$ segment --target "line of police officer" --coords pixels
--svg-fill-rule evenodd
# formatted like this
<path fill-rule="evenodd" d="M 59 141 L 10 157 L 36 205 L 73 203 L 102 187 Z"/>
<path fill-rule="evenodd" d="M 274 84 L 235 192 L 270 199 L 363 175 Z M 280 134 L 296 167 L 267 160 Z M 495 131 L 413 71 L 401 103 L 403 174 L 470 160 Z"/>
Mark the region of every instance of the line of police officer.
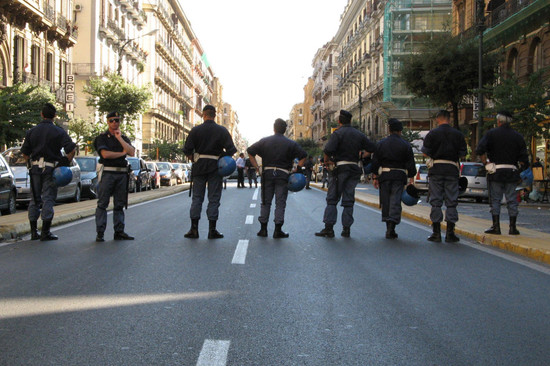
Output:
<path fill-rule="evenodd" d="M 316 236 L 332 238 L 337 217 L 337 205 L 340 200 L 343 207 L 341 236 L 350 237 L 356 188 L 361 175 L 360 161 L 373 153 L 372 164 L 374 186 L 379 189 L 382 221 L 386 223 L 386 239 L 398 238 L 395 228 L 401 221 L 401 195 L 406 184 L 412 185 L 416 169 L 411 145 L 401 137 L 403 126 L 397 119 L 388 119 L 390 135 L 375 145 L 362 133 L 351 126 L 351 113 L 342 109 L 338 119 L 339 127 L 331 136 L 324 149 L 324 162 L 330 172 L 330 177 L 323 220 L 325 227 Z M 58 239 L 50 231 L 57 188 L 52 176 L 53 170 L 58 165 L 68 166 L 74 155 L 76 146 L 64 130 L 52 124 L 56 113 L 54 105 L 46 104 L 42 110 L 43 122 L 28 131 L 21 150 L 30 163 L 32 198 L 28 214 L 31 230 L 31 239 L 52 240 Z M 191 239 L 199 238 L 198 226 L 205 194 L 208 186 L 208 201 L 207 215 L 209 222 L 208 239 L 218 239 L 224 236 L 216 230 L 223 182 L 218 172 L 218 160 L 223 156 L 232 156 L 237 150 L 227 129 L 215 123 L 216 108 L 208 104 L 203 110 L 204 122 L 191 130 L 183 149 L 184 154 L 193 162 L 192 201 L 190 209 L 191 228 L 184 236 Z M 450 114 L 443 109 L 436 116 L 438 127 L 428 133 L 424 140 L 422 151 L 428 157 L 429 199 L 433 232 L 428 240 L 441 243 L 442 204 L 446 206 L 445 219 L 447 226 L 445 241 L 450 242 L 460 241 L 453 231 L 458 220 L 457 204 L 459 188 L 460 161 L 466 154 L 466 142 L 463 134 L 450 126 Z M 498 127 L 489 131 L 480 142 L 476 151 L 487 168 L 493 225 L 486 233 L 500 234 L 500 207 L 503 194 L 506 198 L 510 219 L 509 234 L 519 235 L 516 225 L 518 212 L 515 189 L 519 181 L 519 169 L 529 166 L 524 138 L 510 127 L 513 117 L 509 112 L 504 111 L 497 114 Z M 99 155 L 100 176 L 96 214 L 96 241 L 103 242 L 107 218 L 106 211 L 111 195 L 114 201 L 113 218 L 115 240 L 134 240 L 125 231 L 124 208 L 128 203 L 128 170 L 127 155 L 134 156 L 135 150 L 130 141 L 120 130 L 121 116 L 115 111 L 107 114 L 108 130 L 95 139 L 94 146 Z M 274 238 L 286 238 L 290 235 L 282 231 L 288 192 L 288 180 L 293 168 L 294 159 L 299 159 L 299 168 L 306 162 L 307 154 L 298 144 L 284 136 L 287 125 L 283 119 L 277 119 L 274 124 L 274 135 L 262 139 L 248 148 L 251 164 L 260 172 L 255 156 L 261 156 L 263 163 L 261 174 L 262 194 L 259 237 L 266 237 L 272 200 L 275 196 Z M 41 212 L 43 222 L 41 236 L 37 231 L 37 221 Z M 65 150 L 66 156 L 61 155 L 61 147 Z"/>

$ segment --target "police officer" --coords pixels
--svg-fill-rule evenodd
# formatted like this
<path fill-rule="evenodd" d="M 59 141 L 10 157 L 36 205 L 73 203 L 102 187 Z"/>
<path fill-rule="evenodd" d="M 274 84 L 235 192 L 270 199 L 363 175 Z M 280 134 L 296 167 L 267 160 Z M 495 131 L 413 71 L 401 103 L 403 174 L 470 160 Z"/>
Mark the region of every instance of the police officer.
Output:
<path fill-rule="evenodd" d="M 69 166 L 74 156 L 76 145 L 64 130 L 53 123 L 56 115 L 56 109 L 51 103 L 46 103 L 41 111 L 42 121 L 36 126 L 27 131 L 25 139 L 20 151 L 28 162 L 30 159 L 30 167 L 29 171 L 32 197 L 28 209 L 28 215 L 31 231 L 31 240 L 39 239 L 43 241 L 55 240 L 59 238 L 50 232 L 54 211 L 53 207 L 57 196 L 57 187 L 53 177 L 53 171 L 56 166 Z M 37 219 L 42 216 L 42 229 L 40 237 L 37 230 Z M 61 147 L 65 152 L 65 158 L 61 153 Z"/>
<path fill-rule="evenodd" d="M 477 147 L 476 152 L 486 166 L 492 218 L 493 224 L 491 228 L 485 231 L 485 233 L 501 235 L 500 224 L 500 216 L 501 202 L 503 195 L 506 199 L 510 222 L 509 227 L 509 235 L 519 235 L 516 225 L 518 213 L 518 203 L 516 199 L 516 189 L 517 185 L 521 180 L 518 162 L 522 169 L 528 168 L 528 155 L 525 142 L 521 134 L 512 129 L 510 124 L 513 120 L 512 114 L 507 111 L 502 111 L 497 114 L 497 123 L 498 127 L 488 131 L 481 140 Z"/>
<path fill-rule="evenodd" d="M 192 203 L 190 208 L 191 228 L 184 236 L 191 239 L 199 238 L 198 225 L 200 219 L 207 183 L 208 185 L 208 206 L 206 211 L 209 222 L 208 239 L 214 239 L 223 238 L 223 234 L 219 233 L 216 229 L 222 189 L 223 179 L 218 173 L 218 159 L 222 156 L 231 156 L 237 152 L 230 134 L 225 127 L 219 125 L 215 123 L 216 109 L 211 105 L 206 105 L 203 109 L 203 116 L 204 122 L 191 130 L 183 148 L 184 154 L 193 162 L 192 169 L 193 184 Z"/>
<path fill-rule="evenodd" d="M 125 224 L 125 217 L 123 209 L 127 203 L 129 171 L 126 156 L 135 156 L 135 150 L 127 136 L 123 135 L 120 129 L 121 117 L 118 112 L 114 111 L 107 114 L 108 130 L 95 138 L 94 143 L 94 147 L 100 158 L 98 163 L 103 164 L 100 181 L 98 184 L 98 200 L 95 214 L 96 232 L 97 230 L 96 242 L 103 242 L 105 229 L 107 224 L 107 208 L 109 204 L 110 197 L 113 196 L 113 212 L 114 240 L 134 240 L 133 237 L 124 232 Z"/>
<path fill-rule="evenodd" d="M 361 169 L 358 164 L 359 160 L 375 150 L 375 145 L 362 133 L 351 126 L 351 121 L 352 115 L 347 111 L 341 109 L 339 117 L 339 127 L 331 136 L 324 149 L 324 161 L 329 167 L 332 177 L 329 182 L 326 200 L 327 204 L 324 214 L 323 222 L 325 223 L 325 228 L 314 234 L 317 236 L 334 238 L 334 232 L 333 227 L 337 220 L 337 208 L 336 206 L 341 198 L 343 207 L 342 220 L 343 230 L 341 234 L 344 237 L 350 237 L 350 228 L 354 221 L 353 216 L 353 212 L 355 189 L 360 179 L 361 173 Z"/>
<path fill-rule="evenodd" d="M 252 182 L 256 183 L 255 184 L 255 188 L 257 188 L 257 178 L 256 169 L 252 164 L 250 160 L 250 158 L 247 158 L 245 162 L 246 172 L 247 170 L 247 175 L 249 183 L 249 188 L 252 188 Z"/>
<path fill-rule="evenodd" d="M 401 201 L 403 190 L 408 178 L 409 184 L 413 184 L 414 177 L 416 173 L 416 169 L 413 151 L 411 145 L 401 137 L 403 127 L 401 122 L 396 119 L 392 118 L 388 120 L 390 135 L 379 142 L 376 147 L 372 161 L 373 179 L 373 184 L 375 188 L 379 189 L 380 200 L 382 211 L 382 221 L 386 223 L 386 232 L 385 237 L 388 239 L 394 239 L 398 237 L 394 227 L 400 223 L 402 210 Z"/>
<path fill-rule="evenodd" d="M 261 182 L 262 195 L 261 212 L 258 220 L 261 224 L 261 228 L 257 235 L 261 237 L 267 237 L 268 233 L 267 228 L 273 197 L 274 195 L 276 204 L 274 221 L 275 225 L 275 230 L 273 234 L 273 238 L 286 238 L 290 235 L 282 231 L 288 192 L 288 178 L 292 168 L 294 159 L 300 159 L 298 166 L 302 167 L 308 154 L 302 149 L 298 143 L 289 139 L 284 136 L 287 126 L 286 122 L 281 119 L 277 119 L 274 124 L 274 135 L 266 137 L 255 143 L 247 149 L 251 163 L 258 170 L 258 164 L 255 157 L 258 154 L 262 159 L 263 168 Z"/>
<path fill-rule="evenodd" d="M 429 132 L 424 139 L 422 151 L 429 158 L 427 162 L 428 170 L 429 204 L 432 206 L 430 216 L 433 231 L 428 241 L 441 242 L 441 223 L 443 219 L 442 206 L 444 201 L 446 206 L 445 219 L 447 226 L 445 242 L 458 242 L 459 238 L 454 233 L 455 224 L 458 220 L 458 213 L 457 209 L 459 189 L 459 160 L 467 154 L 467 147 L 464 136 L 460 131 L 450 126 L 450 113 L 445 110 L 440 110 L 436 115 L 438 127 Z"/>

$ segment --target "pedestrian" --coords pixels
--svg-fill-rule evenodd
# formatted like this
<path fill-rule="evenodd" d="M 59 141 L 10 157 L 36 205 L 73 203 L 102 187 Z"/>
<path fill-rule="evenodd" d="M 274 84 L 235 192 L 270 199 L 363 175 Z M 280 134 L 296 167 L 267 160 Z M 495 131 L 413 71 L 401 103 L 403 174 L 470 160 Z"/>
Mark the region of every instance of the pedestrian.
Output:
<path fill-rule="evenodd" d="M 286 203 L 288 192 L 288 179 L 293 166 L 294 158 L 299 159 L 298 166 L 303 166 L 307 156 L 307 154 L 298 143 L 289 139 L 284 136 L 287 126 L 285 120 L 278 118 L 274 124 L 274 135 L 263 138 L 251 146 L 247 150 L 251 163 L 257 169 L 259 169 L 257 161 L 255 157 L 258 155 L 262 158 L 261 185 L 261 207 L 259 219 L 261 228 L 257 235 L 261 237 L 267 237 L 268 233 L 267 229 L 273 197 L 275 196 L 275 204 L 276 206 L 274 216 L 275 230 L 273 234 L 273 238 L 288 238 L 289 234 L 282 231 L 282 227 L 284 222 Z"/>
<path fill-rule="evenodd" d="M 125 220 L 124 207 L 128 205 L 128 187 L 130 171 L 126 156 L 135 156 L 135 149 L 132 145 L 128 137 L 123 134 L 120 129 L 120 125 L 122 122 L 122 116 L 116 111 L 112 111 L 107 116 L 108 130 L 97 136 L 94 141 L 94 147 L 99 156 L 99 164 L 103 165 L 100 176 L 97 193 L 98 197 L 95 215 L 96 231 L 96 242 L 104 242 L 104 234 L 107 224 L 107 209 L 111 195 L 113 198 L 113 216 L 114 240 L 134 240 L 134 238 L 125 232 Z"/>
<path fill-rule="evenodd" d="M 324 160 L 331 172 L 326 199 L 327 204 L 324 213 L 323 221 L 326 226 L 319 232 L 315 233 L 316 236 L 327 237 L 334 237 L 334 232 L 333 227 L 337 220 L 337 204 L 341 199 L 343 208 L 342 217 L 343 230 L 341 234 L 344 237 L 350 237 L 350 228 L 354 221 L 353 214 L 353 210 L 355 199 L 355 189 L 360 179 L 361 171 L 358 161 L 369 153 L 375 152 L 375 145 L 362 133 L 351 126 L 351 121 L 352 115 L 347 111 L 341 109 L 339 117 L 339 126 L 336 131 L 332 134 L 324 149 Z"/>
<path fill-rule="evenodd" d="M 252 164 L 250 160 L 250 158 L 247 158 L 245 162 L 246 172 L 247 170 L 247 175 L 249 183 L 249 188 L 252 188 L 252 182 L 256 183 L 255 184 L 255 188 L 257 188 L 257 178 L 256 169 Z"/>
<path fill-rule="evenodd" d="M 416 173 L 416 169 L 413 151 L 411 145 L 401 137 L 403 128 L 402 122 L 392 117 L 388 120 L 390 135 L 377 143 L 375 152 L 371 162 L 373 172 L 373 183 L 375 188 L 379 189 L 379 193 L 382 216 L 382 221 L 386 223 L 386 232 L 385 237 L 388 239 L 395 239 L 399 236 L 395 231 L 395 227 L 400 223 L 402 210 L 401 197 L 408 178 L 408 184 L 413 184 Z"/>
<path fill-rule="evenodd" d="M 313 169 L 313 157 L 309 155 L 308 156 L 304 164 L 304 171 L 306 179 L 306 184 L 305 189 L 311 189 L 310 186 L 310 182 L 312 177 Z"/>
<path fill-rule="evenodd" d="M 65 130 L 57 126 L 53 122 L 56 116 L 56 109 L 51 103 L 46 103 L 43 107 L 41 112 L 42 120 L 39 124 L 27 131 L 21 151 L 29 166 L 29 175 L 32 196 L 28 209 L 28 216 L 31 232 L 31 240 L 41 239 L 41 241 L 58 240 L 57 236 L 53 235 L 50 230 L 54 214 L 54 206 L 57 195 L 57 186 L 53 178 L 53 171 L 56 166 L 69 166 L 75 154 L 76 145 L 70 138 Z M 37 223 L 39 217 L 43 218 L 41 234 L 38 234 Z M 62 147 L 66 153 L 64 157 L 61 152 Z"/>
<path fill-rule="evenodd" d="M 520 235 L 517 229 L 518 203 L 516 199 L 516 187 L 521 180 L 520 175 L 520 169 L 525 169 L 529 167 L 528 154 L 524 137 L 509 126 L 513 120 L 513 115 L 507 111 L 502 111 L 497 114 L 497 127 L 488 131 L 483 137 L 477 146 L 476 153 L 481 159 L 482 163 L 486 166 L 489 189 L 489 196 L 493 225 L 484 233 L 501 235 L 500 222 L 501 201 L 504 195 L 506 200 L 509 217 L 509 235 Z"/>
<path fill-rule="evenodd" d="M 447 224 L 445 242 L 458 242 L 459 240 L 454 231 L 456 223 L 459 219 L 457 210 L 459 189 L 460 159 L 466 157 L 467 147 L 464 135 L 450 125 L 450 113 L 445 110 L 440 110 L 435 117 L 438 127 L 429 132 L 424 139 L 422 151 L 427 157 L 428 176 L 429 202 L 431 206 L 430 217 L 433 231 L 428 240 L 434 242 L 441 242 L 441 223 L 443 219 L 442 205 L 444 201 L 446 207 L 445 214 L 445 220 Z"/>
<path fill-rule="evenodd" d="M 225 237 L 216 228 L 219 212 L 223 178 L 218 173 L 218 159 L 223 156 L 231 156 L 237 152 L 230 134 L 226 128 L 215 123 L 216 109 L 211 105 L 206 105 L 203 109 L 203 116 L 204 122 L 191 130 L 184 144 L 183 153 L 193 162 L 192 171 L 193 182 L 192 201 L 190 209 L 191 228 L 183 237 L 194 239 L 199 238 L 198 227 L 207 185 L 208 185 L 208 206 L 206 212 L 209 222 L 208 239 L 217 239 Z"/>
<path fill-rule="evenodd" d="M 329 186 L 328 185 L 328 181 L 329 177 L 327 164 L 324 162 L 324 158 L 321 164 L 322 176 L 321 181 L 322 179 L 322 188 L 325 188 L 325 185 Z"/>
<path fill-rule="evenodd" d="M 245 164 L 244 153 L 240 153 L 236 163 L 238 175 L 238 181 L 237 188 L 244 188 L 244 174 Z"/>

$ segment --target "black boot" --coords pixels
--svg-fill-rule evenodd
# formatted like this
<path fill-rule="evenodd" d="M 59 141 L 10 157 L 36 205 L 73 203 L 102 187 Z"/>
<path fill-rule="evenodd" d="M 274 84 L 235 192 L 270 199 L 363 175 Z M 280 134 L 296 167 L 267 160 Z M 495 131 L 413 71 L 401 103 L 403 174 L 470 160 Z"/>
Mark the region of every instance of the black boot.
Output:
<path fill-rule="evenodd" d="M 500 227 L 499 216 L 497 215 L 493 215 L 492 217 L 493 223 L 492 227 L 485 231 L 485 233 L 490 234 L 500 235 L 501 233 Z"/>
<path fill-rule="evenodd" d="M 41 234 L 40 241 L 45 241 L 58 240 L 58 237 L 54 235 L 50 232 L 51 224 L 51 220 L 49 221 L 43 221 Z"/>
<path fill-rule="evenodd" d="M 282 231 L 282 228 L 283 224 L 275 224 L 275 229 L 273 234 L 273 238 L 288 238 L 289 236 L 289 234 Z"/>
<path fill-rule="evenodd" d="M 114 235 L 114 240 L 119 240 L 117 241 L 124 240 L 134 240 L 134 237 L 133 237 L 129 235 L 123 231 L 119 232 L 115 232 Z"/>
<path fill-rule="evenodd" d="M 37 226 L 37 221 L 30 221 L 30 228 L 31 240 L 36 240 L 40 239 L 40 234 L 38 233 Z"/>
<path fill-rule="evenodd" d="M 344 226 L 342 232 L 341 231 L 341 236 L 344 237 L 349 238 L 350 236 L 350 227 L 348 226 Z"/>
<path fill-rule="evenodd" d="M 398 235 L 395 231 L 396 223 L 391 221 L 386 221 L 386 226 L 387 228 L 385 236 L 386 239 L 394 239 L 398 238 Z"/>
<path fill-rule="evenodd" d="M 215 220 L 209 220 L 209 228 L 208 239 L 217 239 L 222 238 L 225 236 L 216 230 L 216 225 L 217 221 Z"/>
<path fill-rule="evenodd" d="M 332 224 L 326 224 L 325 222 L 325 228 L 323 229 L 319 232 L 315 233 L 315 236 L 324 237 L 333 238 L 335 235 Z"/>
<path fill-rule="evenodd" d="M 262 237 L 267 237 L 268 235 L 267 226 L 269 225 L 266 223 L 261 223 L 261 228 L 259 232 L 258 231 L 257 236 Z"/>
<path fill-rule="evenodd" d="M 102 242 L 106 241 L 104 239 L 104 232 L 97 232 L 96 238 L 95 241 L 98 242 Z"/>
<path fill-rule="evenodd" d="M 520 235 L 520 233 L 517 229 L 516 225 L 517 217 L 513 216 L 515 217 L 510 216 L 509 233 L 509 235 Z"/>
<path fill-rule="evenodd" d="M 446 231 L 445 242 L 459 242 L 460 240 L 455 234 L 454 230 L 455 228 L 455 223 L 447 222 L 447 227 Z"/>
<path fill-rule="evenodd" d="M 431 235 L 427 240 L 429 241 L 436 242 L 440 242 L 442 241 L 441 234 L 441 224 L 439 223 L 432 223 L 432 227 L 433 231 Z"/>
<path fill-rule="evenodd" d="M 198 226 L 199 220 L 200 219 L 192 219 L 191 222 L 191 227 L 189 231 L 184 235 L 185 238 L 189 238 L 194 239 L 199 238 Z"/>

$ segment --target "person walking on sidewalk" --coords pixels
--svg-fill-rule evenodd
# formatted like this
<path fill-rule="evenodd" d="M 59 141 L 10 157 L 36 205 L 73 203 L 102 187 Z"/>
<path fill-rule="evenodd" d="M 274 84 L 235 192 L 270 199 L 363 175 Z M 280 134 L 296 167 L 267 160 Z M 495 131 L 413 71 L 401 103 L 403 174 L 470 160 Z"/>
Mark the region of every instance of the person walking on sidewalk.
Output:
<path fill-rule="evenodd" d="M 433 231 L 428 240 L 434 242 L 441 242 L 441 223 L 443 219 L 442 206 L 444 201 L 446 206 L 445 219 L 447 226 L 445 242 L 458 242 L 459 238 L 455 234 L 455 225 L 459 218 L 457 209 L 459 189 L 459 160 L 467 154 L 467 147 L 464 135 L 450 125 L 450 112 L 441 109 L 436 115 L 438 126 L 427 134 L 424 140 L 422 151 L 429 158 L 427 162 L 428 172 L 429 202 L 431 206 L 430 217 Z"/>
<path fill-rule="evenodd" d="M 369 153 L 374 152 L 375 146 L 363 133 L 351 126 L 352 114 L 345 110 L 341 110 L 339 117 L 339 127 L 331 136 L 324 149 L 324 161 L 329 166 L 329 170 L 332 170 L 326 198 L 326 206 L 323 219 L 325 226 L 320 232 L 315 233 L 316 236 L 333 238 L 335 234 L 334 233 L 333 227 L 337 220 L 337 205 L 341 198 L 343 207 L 342 218 L 343 230 L 341 234 L 344 237 L 350 237 L 350 228 L 354 221 L 353 216 L 353 210 L 355 199 L 355 189 L 360 179 L 361 171 L 358 161 Z"/>
<path fill-rule="evenodd" d="M 54 206 L 57 195 L 57 186 L 53 178 L 53 171 L 56 166 L 69 166 L 75 154 L 76 145 L 70 138 L 65 130 L 53 124 L 56 114 L 56 109 L 51 103 L 46 103 L 43 107 L 41 113 L 43 120 L 36 126 L 27 131 L 22 147 L 21 152 L 30 166 L 29 173 L 31 189 L 31 199 L 28 209 L 28 215 L 31 231 L 31 240 L 41 239 L 41 241 L 58 240 L 57 236 L 53 235 L 50 230 L 54 214 Z M 37 222 L 40 215 L 42 219 L 42 228 L 41 235 L 38 235 Z M 62 147 L 65 152 L 65 158 L 61 153 Z"/>
<path fill-rule="evenodd" d="M 502 111 L 497 114 L 497 127 L 488 131 L 482 138 L 477 147 L 476 152 L 487 169 L 487 178 L 489 186 L 489 195 L 493 225 L 484 233 L 501 235 L 500 222 L 501 201 L 504 195 L 506 199 L 510 223 L 509 230 L 509 235 L 519 235 L 516 225 L 518 213 L 518 203 L 516 199 L 516 187 L 521 180 L 518 162 L 522 170 L 529 167 L 528 154 L 523 136 L 510 127 L 514 115 L 507 111 Z"/>
<path fill-rule="evenodd" d="M 273 234 L 273 238 L 286 238 L 290 235 L 282 231 L 282 227 L 284 222 L 286 203 L 288 192 L 288 179 L 295 158 L 299 159 L 298 166 L 302 167 L 308 154 L 302 149 L 300 145 L 284 136 L 287 126 L 285 121 L 281 119 L 277 119 L 274 124 L 274 135 L 262 139 L 250 146 L 247 150 L 252 165 L 259 171 L 256 155 L 259 155 L 262 159 L 263 169 L 261 179 L 261 207 L 259 219 L 261 228 L 257 235 L 261 237 L 267 237 L 268 233 L 267 229 L 273 197 L 275 196 L 275 204 L 276 204 L 274 221 L 275 225 L 275 230 Z"/>
<path fill-rule="evenodd" d="M 313 170 L 313 158 L 312 156 L 308 156 L 304 164 L 304 171 L 306 179 L 306 184 L 305 189 L 311 189 L 310 186 Z"/>
<path fill-rule="evenodd" d="M 204 122 L 191 130 L 184 144 L 183 152 L 189 160 L 193 161 L 192 168 L 193 185 L 192 200 L 190 210 L 191 228 L 183 237 L 194 239 L 199 238 L 198 227 L 207 185 L 208 185 L 208 206 L 206 212 L 209 222 L 208 239 L 221 239 L 224 235 L 217 231 L 216 226 L 218 220 L 220 201 L 222 193 L 223 178 L 218 173 L 218 159 L 222 156 L 231 156 L 237 152 L 230 134 L 225 127 L 215 124 L 216 110 L 213 105 L 206 105 L 203 109 Z"/>
<path fill-rule="evenodd" d="M 247 170 L 247 175 L 249 183 L 249 188 L 252 188 L 252 182 L 256 183 L 255 184 L 255 188 L 257 188 L 257 178 L 256 169 L 252 164 L 250 160 L 250 158 L 247 158 L 245 162 L 246 172 Z"/>
<path fill-rule="evenodd" d="M 375 188 L 379 190 L 382 217 L 382 221 L 386 223 L 386 232 L 385 237 L 388 239 L 395 239 L 399 236 L 395 231 L 395 227 L 400 223 L 402 210 L 401 199 L 404 187 L 407 183 L 407 177 L 409 184 L 413 184 L 416 173 L 416 169 L 413 151 L 411 145 L 401 137 L 403 127 L 401 122 L 396 119 L 392 118 L 388 120 L 390 135 L 379 142 L 376 147 L 372 161 L 373 179 L 373 184 Z"/>
<path fill-rule="evenodd" d="M 244 171 L 246 166 L 244 157 L 244 153 L 240 153 L 239 157 L 236 162 L 238 177 L 237 188 L 245 188 L 244 183 Z"/>
<path fill-rule="evenodd" d="M 103 242 L 105 229 L 107 224 L 107 209 L 111 196 L 113 196 L 113 212 L 114 240 L 134 240 L 134 238 L 125 232 L 125 220 L 124 207 L 127 207 L 129 170 L 126 156 L 135 156 L 135 150 L 127 136 L 123 135 L 120 129 L 121 117 L 117 110 L 107 114 L 108 130 L 95 138 L 94 143 L 94 147 L 100 158 L 98 163 L 103 165 L 99 183 L 98 184 L 98 195 L 97 206 L 95 214 L 96 231 L 97 233 L 96 242 Z"/>

